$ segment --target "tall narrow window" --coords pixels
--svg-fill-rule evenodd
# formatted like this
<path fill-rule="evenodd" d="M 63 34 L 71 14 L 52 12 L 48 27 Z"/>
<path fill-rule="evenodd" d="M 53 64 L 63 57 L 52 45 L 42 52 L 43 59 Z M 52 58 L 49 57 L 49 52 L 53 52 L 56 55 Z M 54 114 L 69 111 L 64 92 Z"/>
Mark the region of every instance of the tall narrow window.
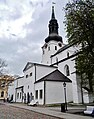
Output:
<path fill-rule="evenodd" d="M 20 100 L 21 98 L 21 91 L 20 93 Z"/>
<path fill-rule="evenodd" d="M 38 90 L 36 90 L 36 95 L 35 96 L 37 100 L 38 98 Z"/>
<path fill-rule="evenodd" d="M 69 66 L 68 65 L 64 65 L 66 66 L 64 67 L 66 76 L 69 76 L 70 75 Z"/>
<path fill-rule="evenodd" d="M 27 73 L 26 78 L 28 78 L 28 74 Z"/>
<path fill-rule="evenodd" d="M 69 57 L 69 52 L 67 52 L 67 57 Z"/>
<path fill-rule="evenodd" d="M 42 99 L 43 93 L 42 89 L 41 91 L 40 89 L 40 99 Z"/>
<path fill-rule="evenodd" d="M 32 76 L 32 72 L 31 71 L 30 76 Z"/>
<path fill-rule="evenodd" d="M 48 47 L 48 51 L 50 51 L 50 47 Z"/>
<path fill-rule="evenodd" d="M 19 93 L 17 93 L 17 100 L 19 97 Z"/>
<path fill-rule="evenodd" d="M 55 46 L 55 50 L 57 50 L 57 46 Z"/>

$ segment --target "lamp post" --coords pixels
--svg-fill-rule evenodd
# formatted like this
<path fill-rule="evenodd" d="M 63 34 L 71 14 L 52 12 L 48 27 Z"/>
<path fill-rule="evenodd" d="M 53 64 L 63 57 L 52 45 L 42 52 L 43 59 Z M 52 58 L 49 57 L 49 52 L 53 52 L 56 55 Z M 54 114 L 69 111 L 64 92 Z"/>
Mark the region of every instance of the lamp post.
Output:
<path fill-rule="evenodd" d="M 64 87 L 64 91 L 65 103 L 65 109 L 67 112 L 67 105 L 66 94 L 66 83 L 64 81 L 63 85 Z"/>

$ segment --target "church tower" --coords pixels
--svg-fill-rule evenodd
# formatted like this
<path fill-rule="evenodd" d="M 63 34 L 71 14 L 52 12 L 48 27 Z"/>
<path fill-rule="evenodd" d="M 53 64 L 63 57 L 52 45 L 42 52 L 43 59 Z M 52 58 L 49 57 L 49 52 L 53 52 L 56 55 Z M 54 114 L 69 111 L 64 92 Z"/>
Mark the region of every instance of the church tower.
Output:
<path fill-rule="evenodd" d="M 49 29 L 49 36 L 45 39 L 45 43 L 42 48 L 43 53 L 42 54 L 42 63 L 50 65 L 51 63 L 51 55 L 55 54 L 62 46 L 63 42 L 62 43 L 62 38 L 63 37 L 59 36 L 58 31 L 58 27 L 59 29 L 58 23 L 55 17 L 54 8 L 54 6 L 52 6 L 52 11 L 51 20 L 49 22 L 49 27 L 48 25 Z"/>

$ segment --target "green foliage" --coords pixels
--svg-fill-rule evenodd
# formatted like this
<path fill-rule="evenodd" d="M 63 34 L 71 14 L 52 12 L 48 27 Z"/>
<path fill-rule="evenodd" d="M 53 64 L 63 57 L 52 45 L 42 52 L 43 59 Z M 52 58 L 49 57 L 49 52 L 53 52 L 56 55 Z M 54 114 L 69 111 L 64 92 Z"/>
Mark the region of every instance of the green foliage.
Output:
<path fill-rule="evenodd" d="M 69 43 L 84 44 L 92 45 L 94 36 L 94 2 L 93 2 L 94 0 L 75 0 L 77 1 L 73 1 L 72 3 L 69 2 L 66 6 L 65 10 L 66 16 L 65 14 L 66 19 L 65 23 L 66 27 L 67 35 Z"/>
<path fill-rule="evenodd" d="M 76 68 L 77 72 L 81 77 L 81 83 L 82 87 L 88 87 L 92 93 L 93 90 L 94 80 L 93 81 L 94 75 L 94 68 L 93 57 L 89 54 L 87 50 L 83 51 L 85 52 L 81 52 L 81 55 L 80 53 L 76 59 Z"/>
<path fill-rule="evenodd" d="M 81 75 L 82 81 L 82 83 L 88 83 L 89 85 L 90 91 L 93 91 L 94 69 L 94 0 L 73 0 L 73 1 L 66 4 L 65 11 L 65 23 L 67 35 L 69 44 L 73 44 L 78 45 L 80 46 L 80 50 L 81 54 L 80 53 L 76 60 L 76 66 L 77 72 Z"/>

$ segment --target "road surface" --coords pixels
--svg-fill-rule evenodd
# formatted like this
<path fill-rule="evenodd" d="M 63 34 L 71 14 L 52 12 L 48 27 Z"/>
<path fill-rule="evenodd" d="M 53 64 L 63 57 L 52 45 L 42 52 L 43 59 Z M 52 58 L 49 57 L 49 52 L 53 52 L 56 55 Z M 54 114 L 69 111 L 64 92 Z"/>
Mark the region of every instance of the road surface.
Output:
<path fill-rule="evenodd" d="M 0 104 L 0 119 L 58 119 L 60 118 L 50 116 L 43 114 L 42 114 L 28 110 L 15 107 L 9 106 L 11 105 L 6 105 Z"/>

